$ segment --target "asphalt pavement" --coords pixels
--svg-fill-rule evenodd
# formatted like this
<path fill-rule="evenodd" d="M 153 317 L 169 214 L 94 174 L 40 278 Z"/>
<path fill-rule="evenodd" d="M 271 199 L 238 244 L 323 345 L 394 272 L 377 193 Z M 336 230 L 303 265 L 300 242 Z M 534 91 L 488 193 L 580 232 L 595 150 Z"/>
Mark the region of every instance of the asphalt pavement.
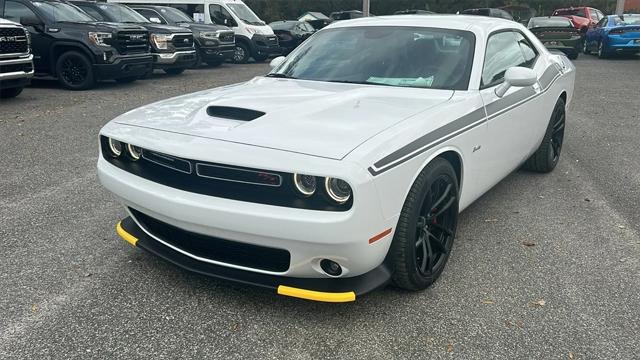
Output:
<path fill-rule="evenodd" d="M 559 167 L 549 175 L 514 172 L 462 214 L 452 256 L 440 280 L 429 290 L 412 294 L 388 286 L 348 304 L 315 303 L 278 296 L 272 292 L 189 273 L 129 245 L 115 234 L 114 224 L 125 215 L 122 207 L 98 184 L 95 167 L 98 150 L 98 131 L 106 122 L 129 109 L 180 94 L 246 80 L 269 70 L 266 64 L 232 65 L 188 71 L 179 77 L 157 74 L 151 79 L 128 84 L 105 83 L 91 91 L 71 92 L 60 89 L 53 82 L 38 81 L 16 99 L 0 102 L 0 359 L 254 358 L 312 359 L 316 358 L 543 359 L 640 359 L 640 97 L 640 59 L 599 60 L 590 55 L 578 58 L 576 92 L 569 114 L 564 148 Z"/>

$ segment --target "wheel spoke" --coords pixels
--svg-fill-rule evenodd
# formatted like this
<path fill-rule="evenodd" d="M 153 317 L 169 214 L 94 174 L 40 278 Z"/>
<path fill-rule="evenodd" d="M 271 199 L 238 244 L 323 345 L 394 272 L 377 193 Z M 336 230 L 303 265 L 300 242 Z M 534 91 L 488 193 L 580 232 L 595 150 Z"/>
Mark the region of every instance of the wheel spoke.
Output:
<path fill-rule="evenodd" d="M 431 218 L 436 218 L 449 209 L 453 204 L 456 199 L 455 195 L 454 197 L 453 195 L 444 206 L 436 213 L 431 216 Z"/>
<path fill-rule="evenodd" d="M 430 243 L 430 241 L 426 240 L 425 239 L 423 246 L 423 255 L 421 267 L 422 272 L 425 273 L 427 269 L 427 265 L 431 262 L 432 256 L 432 251 Z"/>
<path fill-rule="evenodd" d="M 430 227 L 432 227 L 441 231 L 445 233 L 445 235 L 449 236 L 453 236 L 453 232 L 451 230 L 444 227 L 439 224 L 431 224 Z"/>
<path fill-rule="evenodd" d="M 448 184 L 443 194 L 438 199 L 435 203 L 431 205 L 431 209 L 430 209 L 429 213 L 432 213 L 436 211 L 440 205 L 446 198 L 449 194 L 451 190 L 452 186 L 451 184 Z M 433 192 L 433 194 L 437 193 L 438 192 Z"/>
<path fill-rule="evenodd" d="M 437 253 L 443 254 L 446 250 L 444 246 L 439 240 L 438 238 L 432 237 L 432 240 L 427 239 L 430 243 L 430 247 Z"/>

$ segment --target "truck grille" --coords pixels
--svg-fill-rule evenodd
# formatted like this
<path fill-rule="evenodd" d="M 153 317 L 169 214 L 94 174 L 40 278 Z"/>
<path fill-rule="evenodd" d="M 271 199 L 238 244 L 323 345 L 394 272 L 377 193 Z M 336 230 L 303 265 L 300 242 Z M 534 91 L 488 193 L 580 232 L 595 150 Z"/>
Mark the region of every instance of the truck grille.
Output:
<path fill-rule="evenodd" d="M 234 43 L 235 41 L 235 36 L 233 32 L 225 32 L 220 34 L 219 38 L 221 43 Z"/>
<path fill-rule="evenodd" d="M 145 53 L 149 52 L 149 36 L 147 32 L 139 31 L 134 32 L 130 31 L 124 32 L 118 32 L 116 37 L 115 46 L 119 53 L 124 54 L 128 54 Z"/>
<path fill-rule="evenodd" d="M 288 270 L 290 265 L 290 254 L 287 250 L 227 240 L 189 232 L 163 222 L 129 207 L 133 216 L 146 231 L 167 243 L 183 251 L 201 258 L 244 267 L 276 272 L 284 272 Z"/>
<path fill-rule="evenodd" d="M 173 41 L 172 42 L 175 48 L 179 50 L 191 49 L 192 48 L 194 43 L 193 36 L 190 34 L 178 34 L 173 37 Z"/>
<path fill-rule="evenodd" d="M 0 28 L 0 54 L 10 54 L 27 53 L 29 49 L 26 32 L 20 28 Z"/>

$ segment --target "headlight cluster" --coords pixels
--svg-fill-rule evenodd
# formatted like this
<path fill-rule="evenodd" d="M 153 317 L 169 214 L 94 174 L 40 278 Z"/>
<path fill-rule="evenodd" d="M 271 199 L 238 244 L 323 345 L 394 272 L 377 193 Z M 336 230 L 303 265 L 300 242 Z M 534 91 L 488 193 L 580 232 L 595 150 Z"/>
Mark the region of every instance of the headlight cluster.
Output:
<path fill-rule="evenodd" d="M 107 32 L 89 32 L 88 34 L 89 40 L 93 43 L 98 46 L 108 47 L 111 46 L 108 41 L 112 38 L 112 34 Z"/>
<path fill-rule="evenodd" d="M 134 145 L 124 143 L 120 141 L 116 140 L 112 138 L 108 138 L 108 151 L 111 156 L 115 158 L 120 157 L 124 153 L 126 148 L 127 155 L 133 160 L 136 161 L 140 159 L 142 155 L 142 149 Z"/>
<path fill-rule="evenodd" d="M 333 201 L 338 204 L 344 204 L 349 201 L 352 195 L 352 190 L 350 186 L 346 181 L 336 178 L 329 177 L 321 178 L 309 175 L 299 174 L 293 174 L 293 182 L 298 193 L 305 197 L 310 197 L 318 192 L 318 185 L 319 183 L 323 185 L 324 194 Z"/>
<path fill-rule="evenodd" d="M 159 34 L 153 33 L 152 32 L 151 37 L 152 42 L 157 49 L 164 50 L 168 49 L 168 45 L 170 37 L 169 35 L 165 34 Z"/>

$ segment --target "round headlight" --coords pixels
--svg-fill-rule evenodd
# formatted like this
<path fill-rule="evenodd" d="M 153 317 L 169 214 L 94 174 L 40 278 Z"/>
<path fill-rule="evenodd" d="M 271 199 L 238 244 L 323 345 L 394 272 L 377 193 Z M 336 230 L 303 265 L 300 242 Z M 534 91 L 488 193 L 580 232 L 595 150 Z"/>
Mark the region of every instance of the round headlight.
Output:
<path fill-rule="evenodd" d="M 325 179 L 325 189 L 330 198 L 336 202 L 340 204 L 346 203 L 350 199 L 352 190 L 348 183 L 343 180 L 335 178 L 329 178 L 329 177 Z"/>
<path fill-rule="evenodd" d="M 128 144 L 127 147 L 129 154 L 134 160 L 139 160 L 141 156 L 142 150 L 141 148 L 130 144 Z"/>
<path fill-rule="evenodd" d="M 108 140 L 109 149 L 111 153 L 114 157 L 118 157 L 122 154 L 123 148 L 123 143 L 117 140 L 110 138 Z"/>
<path fill-rule="evenodd" d="M 294 183 L 296 188 L 302 195 L 307 196 L 312 196 L 315 192 L 317 187 L 316 182 L 316 176 L 298 174 L 294 174 Z"/>

